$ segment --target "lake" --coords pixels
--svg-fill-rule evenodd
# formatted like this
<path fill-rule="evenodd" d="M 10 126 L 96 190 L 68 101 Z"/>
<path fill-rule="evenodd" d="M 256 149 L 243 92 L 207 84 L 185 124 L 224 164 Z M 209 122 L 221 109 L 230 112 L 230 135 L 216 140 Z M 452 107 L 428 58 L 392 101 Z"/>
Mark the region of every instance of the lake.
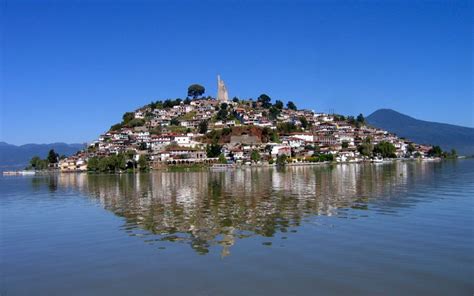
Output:
<path fill-rule="evenodd" d="M 62 174 L 48 176 L 0 177 L 1 267 L 0 295 L 327 295 L 472 295 L 474 291 L 474 160 L 433 162 L 401 162 L 382 164 L 349 164 L 291 167 L 282 169 L 262 168 L 223 171 L 155 172 L 147 174 L 113 175 Z"/>

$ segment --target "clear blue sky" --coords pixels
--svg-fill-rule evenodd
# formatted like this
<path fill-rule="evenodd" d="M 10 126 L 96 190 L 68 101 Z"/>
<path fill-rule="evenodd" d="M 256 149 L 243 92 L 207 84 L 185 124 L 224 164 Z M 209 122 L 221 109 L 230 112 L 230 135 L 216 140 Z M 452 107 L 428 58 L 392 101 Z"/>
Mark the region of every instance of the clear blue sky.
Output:
<path fill-rule="evenodd" d="M 298 106 L 326 112 L 330 109 L 345 115 L 369 114 L 379 108 L 391 108 L 420 119 L 473 126 L 473 6 L 470 1 L 264 1 L 165 2 L 153 1 L 24 1 L 2 0 L 1 5 L 1 131 L 0 140 L 15 144 L 90 141 L 120 120 L 122 114 L 157 99 L 185 97 L 188 84 L 199 83 L 205 86 L 207 94 L 216 95 L 216 75 L 220 72 L 228 87 L 230 96 L 254 97 L 266 92 L 272 99 L 293 100 Z"/>

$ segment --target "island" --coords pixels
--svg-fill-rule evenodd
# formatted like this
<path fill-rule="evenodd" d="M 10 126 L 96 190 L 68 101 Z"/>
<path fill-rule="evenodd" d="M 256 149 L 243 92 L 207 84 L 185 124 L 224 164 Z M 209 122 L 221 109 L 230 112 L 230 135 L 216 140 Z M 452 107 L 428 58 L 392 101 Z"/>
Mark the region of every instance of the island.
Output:
<path fill-rule="evenodd" d="M 428 159 L 446 157 L 456 157 L 456 151 L 443 152 L 440 147 L 412 142 L 387 131 L 369 125 L 362 114 L 355 116 L 345 116 L 338 114 L 331 114 L 304 109 L 298 109 L 293 101 L 272 100 L 267 94 L 261 94 L 255 99 L 229 98 L 228 90 L 223 80 L 217 76 L 217 97 L 205 96 L 205 87 L 199 84 L 193 84 L 188 87 L 186 98 L 169 99 L 154 101 L 131 112 L 124 113 L 121 121 L 113 126 L 82 150 L 69 157 L 60 157 L 51 150 L 46 160 L 36 157 L 32 160 L 30 169 L 43 169 L 47 168 L 64 172 L 131 172 L 174 167 L 195 166 L 233 167 L 245 165 L 255 166 L 296 165 L 336 162 L 380 162 L 392 159 Z"/>

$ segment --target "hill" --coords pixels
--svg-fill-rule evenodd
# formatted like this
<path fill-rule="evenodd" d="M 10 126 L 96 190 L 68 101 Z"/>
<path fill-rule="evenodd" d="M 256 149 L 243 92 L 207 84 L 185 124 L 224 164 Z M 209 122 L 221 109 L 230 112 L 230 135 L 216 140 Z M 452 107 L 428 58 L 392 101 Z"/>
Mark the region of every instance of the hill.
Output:
<path fill-rule="evenodd" d="M 27 144 L 18 146 L 10 144 L 4 142 L 0 142 L 0 171 L 15 169 L 21 169 L 28 165 L 30 159 L 36 155 L 43 158 L 46 157 L 49 150 L 54 149 L 59 154 L 69 156 L 84 148 L 84 144 L 70 144 L 62 143 L 40 144 Z"/>
<path fill-rule="evenodd" d="M 438 145 L 444 150 L 456 149 L 460 155 L 474 155 L 474 128 L 465 127 L 442 123 L 432 122 L 420 120 L 406 115 L 390 109 L 380 109 L 371 114 L 366 119 L 369 124 L 374 126 L 397 134 L 397 135 L 419 143 Z"/>

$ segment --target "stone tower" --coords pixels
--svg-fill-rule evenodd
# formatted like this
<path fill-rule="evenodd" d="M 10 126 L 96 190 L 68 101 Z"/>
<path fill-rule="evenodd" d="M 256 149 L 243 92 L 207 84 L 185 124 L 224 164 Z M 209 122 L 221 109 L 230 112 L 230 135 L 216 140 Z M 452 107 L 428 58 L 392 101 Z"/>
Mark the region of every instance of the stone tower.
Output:
<path fill-rule="evenodd" d="M 228 94 L 227 89 L 225 85 L 223 80 L 221 80 L 220 75 L 217 76 L 218 88 L 217 97 L 218 101 L 223 102 L 227 102 L 228 100 Z"/>

